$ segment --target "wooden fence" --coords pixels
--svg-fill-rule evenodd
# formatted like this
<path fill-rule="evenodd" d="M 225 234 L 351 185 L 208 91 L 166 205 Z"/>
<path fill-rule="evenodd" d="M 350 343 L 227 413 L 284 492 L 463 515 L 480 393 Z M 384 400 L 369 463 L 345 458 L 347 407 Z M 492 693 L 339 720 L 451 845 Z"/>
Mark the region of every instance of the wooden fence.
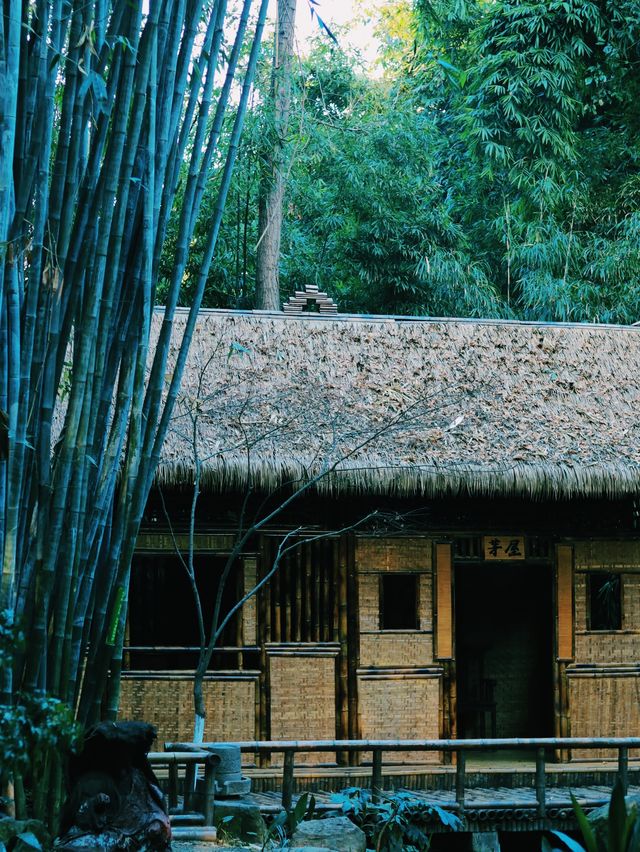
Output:
<path fill-rule="evenodd" d="M 640 738 L 558 738 L 441 740 L 353 740 L 291 741 L 246 741 L 234 743 L 244 753 L 267 756 L 273 753 L 282 753 L 284 757 L 282 772 L 282 808 L 288 810 L 292 807 L 295 757 L 298 753 L 347 752 L 372 752 L 371 779 L 372 798 L 379 801 L 382 791 L 383 754 L 403 751 L 453 753 L 456 759 L 455 776 L 455 795 L 456 809 L 461 815 L 465 808 L 466 762 L 469 753 L 488 752 L 503 750 L 535 751 L 535 787 L 538 819 L 544 820 L 547 812 L 546 794 L 548 753 L 567 752 L 577 748 L 588 750 L 609 749 L 617 751 L 617 772 L 626 794 L 628 785 L 629 750 L 640 748 Z M 198 762 L 205 762 L 205 779 L 208 766 L 201 755 L 212 755 L 207 750 L 216 747 L 216 743 L 181 743 L 166 743 L 164 756 L 198 754 L 198 760 L 189 761 L 189 773 L 193 773 Z M 196 775 L 190 774 L 191 783 Z M 208 772 L 215 772 L 214 766 Z"/>

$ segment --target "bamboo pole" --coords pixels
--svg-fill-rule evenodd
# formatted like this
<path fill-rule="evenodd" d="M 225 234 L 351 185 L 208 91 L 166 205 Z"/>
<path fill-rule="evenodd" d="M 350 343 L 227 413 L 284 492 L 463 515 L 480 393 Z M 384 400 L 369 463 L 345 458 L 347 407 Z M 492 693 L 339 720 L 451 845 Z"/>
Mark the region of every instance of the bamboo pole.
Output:
<path fill-rule="evenodd" d="M 293 586 L 293 580 L 292 559 L 291 554 L 287 554 L 282 569 L 282 580 L 281 587 L 284 593 L 284 622 L 283 641 L 288 642 L 293 641 L 292 618 L 292 611 L 295 593 Z"/>
<path fill-rule="evenodd" d="M 624 795 L 626 795 L 628 790 L 628 768 L 629 750 L 627 746 L 621 745 L 618 749 L 618 774 Z"/>
<path fill-rule="evenodd" d="M 348 701 L 349 697 L 348 674 L 348 598 L 347 557 L 344 540 L 341 536 L 338 542 L 339 588 L 339 624 L 340 652 L 338 660 L 339 673 L 337 698 L 337 709 L 338 729 L 342 738 L 348 734 L 348 714 L 349 710 Z M 345 755 L 337 755 L 338 763 L 346 762 Z"/>
<path fill-rule="evenodd" d="M 455 752 L 456 756 L 455 794 L 455 798 L 461 814 L 464 812 L 465 798 L 466 770 L 466 754 L 464 750 L 459 749 Z"/>
<path fill-rule="evenodd" d="M 328 641 L 328 622 L 330 614 L 327 610 L 327 594 L 326 555 L 326 541 L 320 541 L 318 544 L 318 559 L 317 563 L 318 571 L 319 619 L 319 641 L 324 642 Z"/>
<path fill-rule="evenodd" d="M 374 749 L 372 753 L 372 779 L 371 783 L 372 797 L 373 802 L 379 802 L 383 791 L 382 768 L 382 751 L 379 749 Z"/>
<path fill-rule="evenodd" d="M 321 633 L 322 613 L 320 599 L 320 590 L 321 578 L 319 564 L 319 542 L 312 542 L 313 588 L 313 614 L 312 618 L 313 630 L 313 641 L 322 642 Z"/>
<path fill-rule="evenodd" d="M 281 570 L 274 575 L 272 582 L 273 590 L 272 596 L 273 604 L 272 624 L 273 628 L 272 641 L 279 643 L 282 641 L 282 625 L 281 602 L 282 597 L 281 588 L 283 581 Z M 270 553 L 271 559 L 273 559 L 273 553 Z"/>
<path fill-rule="evenodd" d="M 302 641 L 303 634 L 302 611 L 303 594 L 302 559 L 301 546 L 295 550 L 295 565 L 294 569 L 295 575 L 295 627 L 294 638 L 296 642 Z"/>
<path fill-rule="evenodd" d="M 359 733 L 358 691 L 357 672 L 359 655 L 360 635 L 358 587 L 357 579 L 355 553 L 355 540 L 353 534 L 343 534 L 343 543 L 346 553 L 347 581 L 348 640 L 347 649 L 348 653 L 347 666 L 348 714 L 347 733 L 349 737 L 357 737 Z M 358 755 L 352 755 L 351 759 L 357 761 Z"/>
<path fill-rule="evenodd" d="M 535 779 L 536 799 L 538 806 L 538 817 L 543 820 L 546 818 L 546 780 L 545 757 L 545 748 L 538 748 L 536 751 L 536 764 Z"/>
<path fill-rule="evenodd" d="M 284 750 L 284 757 L 283 778 L 282 787 L 282 806 L 285 811 L 290 811 L 292 806 L 294 779 L 294 766 L 295 750 Z"/>
<path fill-rule="evenodd" d="M 267 2 L 260 0 L 258 17 L 251 19 L 252 0 L 244 2 L 229 52 L 222 57 L 223 32 L 229 29 L 225 0 L 167 0 L 143 10 L 142 1 L 64 0 L 7 1 L 0 25 L 2 108 L 0 112 L 0 406 L 9 413 L 9 457 L 0 474 L 0 544 L 3 554 L 0 607 L 19 617 L 29 640 L 13 666 L 2 667 L 2 700 L 10 706 L 20 701 L 20 691 L 44 691 L 72 703 L 83 723 L 116 713 L 126 627 L 127 591 L 133 545 L 172 411 L 204 286 L 212 261 L 257 61 Z M 216 170 L 221 184 L 199 275 L 193 314 L 181 342 L 168 397 L 164 396 L 173 308 L 178 302 L 193 233 L 207 185 Z M 187 162 L 190 186 L 177 207 L 183 235 L 167 259 L 172 285 L 161 345 L 155 349 L 151 379 L 146 374 L 155 283 L 183 162 Z M 23 797 L 43 816 L 56 812 L 61 768 L 51 759 L 38 769 L 39 790 Z M 235 112 L 230 134 L 223 138 L 222 129 L 230 108 Z M 238 98 L 231 98 L 243 62 L 245 71 Z M 221 90 L 214 87 L 218 69 L 224 77 Z"/>
<path fill-rule="evenodd" d="M 260 673 L 258 682 L 260 697 L 260 721 L 259 730 L 262 736 L 267 737 L 270 731 L 269 711 L 270 707 L 270 693 L 268 665 L 269 661 L 265 644 L 271 639 L 271 619 L 272 583 L 268 583 L 261 591 L 258 600 L 258 641 L 260 648 Z M 269 559 L 268 539 L 263 535 L 259 539 L 260 554 L 259 571 L 262 578 L 268 571 Z M 258 754 L 259 765 L 269 765 L 269 755 Z"/>
<path fill-rule="evenodd" d="M 305 584 L 305 611 L 304 640 L 308 642 L 316 641 L 317 637 L 314 638 L 313 632 L 312 613 L 312 574 L 311 551 L 311 546 L 307 543 L 303 548 L 302 553 L 304 560 Z"/>

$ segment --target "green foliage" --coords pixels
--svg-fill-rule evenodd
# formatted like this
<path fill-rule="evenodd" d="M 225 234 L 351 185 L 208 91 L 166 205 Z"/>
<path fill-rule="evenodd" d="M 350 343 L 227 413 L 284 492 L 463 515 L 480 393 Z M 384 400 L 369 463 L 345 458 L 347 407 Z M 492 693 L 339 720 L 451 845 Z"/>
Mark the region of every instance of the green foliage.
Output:
<path fill-rule="evenodd" d="M 348 788 L 341 793 L 332 795 L 332 800 L 341 804 L 342 812 L 366 833 L 368 848 L 374 848 L 380 852 L 428 852 L 430 845 L 430 836 L 435 824 L 439 823 L 453 831 L 462 829 L 462 822 L 457 816 L 439 807 L 417 799 L 408 793 L 398 793 L 391 795 L 384 795 L 379 802 L 373 802 L 370 791 L 359 788 Z"/>
<path fill-rule="evenodd" d="M 51 839 L 43 823 L 36 820 L 18 820 L 8 817 L 0 817 L 0 852 L 39 852 L 50 847 Z"/>
<path fill-rule="evenodd" d="M 640 822 L 637 806 L 634 802 L 628 810 L 622 785 L 619 779 L 613 788 L 603 831 L 598 831 L 592 824 L 593 815 L 587 816 L 573 795 L 572 800 L 574 811 L 582 837 L 584 846 L 560 831 L 551 832 L 552 837 L 562 843 L 560 847 L 554 846 L 545 838 L 542 845 L 543 852 L 562 852 L 567 849 L 571 852 L 640 852 Z"/>
<path fill-rule="evenodd" d="M 299 798 L 292 810 L 288 811 L 282 811 L 274 817 L 269 826 L 267 835 L 262 847 L 262 851 L 275 845 L 280 849 L 293 834 L 298 825 L 304 820 L 312 819 L 315 812 L 315 797 L 305 792 Z"/>
<path fill-rule="evenodd" d="M 547 321 L 635 322 L 640 316 L 640 154 L 636 141 L 640 127 L 640 5 L 632 0 L 597 3 L 592 0 L 560 0 L 516 2 L 477 0 L 388 0 L 379 13 L 377 33 L 382 45 L 378 77 L 366 76 L 357 57 L 320 40 L 299 66 L 287 144 L 288 171 L 280 271 L 282 297 L 311 282 L 330 293 L 345 312 L 511 317 Z M 253 307 L 260 142 L 269 131 L 268 98 L 263 94 L 269 74 L 263 73 L 254 103 L 220 241 L 219 262 L 209 279 L 206 300 L 209 307 Z"/>
<path fill-rule="evenodd" d="M 74 748 L 79 738 L 79 729 L 68 706 L 57 699 L 45 695 L 22 693 L 17 704 L 0 704 L 0 753 L 2 757 L 0 764 L 0 790 L 4 788 L 7 782 L 16 776 L 39 778 L 39 772 L 50 755 Z M 13 656 L 20 651 L 24 637 L 14 626 L 7 611 L 0 613 L 0 668 L 13 665 Z"/>

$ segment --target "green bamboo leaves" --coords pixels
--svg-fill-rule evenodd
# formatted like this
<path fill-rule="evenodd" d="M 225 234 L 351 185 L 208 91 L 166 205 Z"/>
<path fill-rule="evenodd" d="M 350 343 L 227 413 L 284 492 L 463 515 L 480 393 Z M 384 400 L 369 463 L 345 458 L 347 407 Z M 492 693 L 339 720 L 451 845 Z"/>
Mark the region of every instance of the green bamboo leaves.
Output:
<path fill-rule="evenodd" d="M 623 786 L 618 779 L 612 792 L 605 824 L 598 830 L 586 815 L 573 795 L 572 800 L 574 811 L 582 837 L 584 846 L 562 832 L 555 831 L 551 834 L 563 843 L 561 847 L 553 847 L 547 839 L 543 840 L 543 852 L 559 852 L 563 849 L 567 849 L 571 852 L 638 852 L 640 848 L 640 824 L 637 806 L 634 802 L 627 810 Z"/>

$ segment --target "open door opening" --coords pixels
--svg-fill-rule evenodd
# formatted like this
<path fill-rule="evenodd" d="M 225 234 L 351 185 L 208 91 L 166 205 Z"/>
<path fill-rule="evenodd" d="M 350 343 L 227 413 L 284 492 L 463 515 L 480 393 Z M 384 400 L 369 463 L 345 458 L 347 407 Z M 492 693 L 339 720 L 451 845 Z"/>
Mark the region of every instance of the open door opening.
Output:
<path fill-rule="evenodd" d="M 458 710 L 458 736 L 462 738 L 544 737 L 553 735 L 553 680 L 552 676 L 553 620 L 552 575 L 551 566 L 522 563 L 503 565 L 464 565 L 455 567 L 455 620 Z"/>

